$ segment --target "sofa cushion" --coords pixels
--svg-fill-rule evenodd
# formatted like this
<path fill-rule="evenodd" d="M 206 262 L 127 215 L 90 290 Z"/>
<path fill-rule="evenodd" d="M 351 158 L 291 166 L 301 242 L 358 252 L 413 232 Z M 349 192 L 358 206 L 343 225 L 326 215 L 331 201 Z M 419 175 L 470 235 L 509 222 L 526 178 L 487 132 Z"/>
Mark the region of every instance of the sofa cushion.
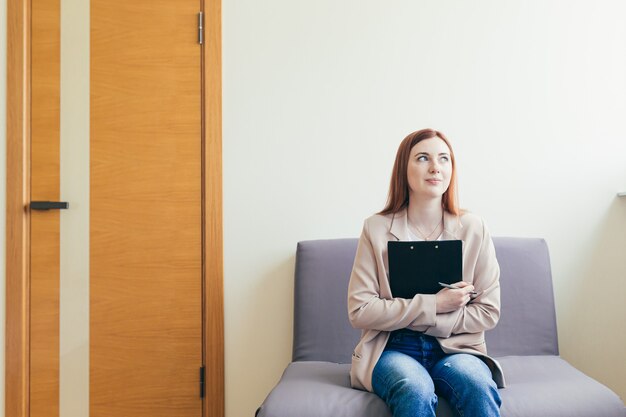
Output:
<path fill-rule="evenodd" d="M 626 417 L 626 410 L 624 404 L 616 394 L 608 388 L 575 368 L 558 356 L 547 355 L 545 356 L 510 356 L 497 358 L 503 369 L 507 379 L 507 388 L 500 391 L 502 396 L 503 404 L 501 409 L 503 417 L 530 417 L 539 416 L 562 417 Z"/>
<path fill-rule="evenodd" d="M 377 396 L 368 392 L 356 390 L 350 387 L 349 373 L 350 365 L 325 362 L 308 361 L 290 363 L 277 386 L 271 392 L 257 412 L 255 417 L 319 417 L 323 416 L 342 417 L 391 417 L 389 410 L 383 401 Z"/>
<path fill-rule="evenodd" d="M 359 341 L 360 331 L 352 327 L 348 319 L 347 304 L 347 290 L 358 242 L 358 239 L 334 239 L 299 242 L 297 246 L 295 271 L 294 296 L 294 312 L 293 361 L 323 361 L 341 363 L 350 363 L 353 348 Z"/>
<path fill-rule="evenodd" d="M 528 238 L 494 237 L 493 240 L 499 265 L 501 270 L 500 282 L 501 290 L 501 315 L 497 326 L 486 333 L 486 341 L 489 354 L 496 357 L 511 355 L 558 355 L 556 318 L 549 253 L 545 240 Z"/>
<path fill-rule="evenodd" d="M 498 358 L 507 376 L 508 387 L 499 391 L 503 401 L 501 412 L 502 417 L 624 417 L 624 407 L 619 397 L 607 388 L 582 373 L 557 356 L 511 356 Z M 349 364 L 313 362 L 292 362 L 285 371 L 280 381 L 257 412 L 256 417 L 391 417 L 390 412 L 382 400 L 374 394 L 349 388 Z M 446 400 L 440 399 L 437 413 L 438 417 L 453 417 Z"/>

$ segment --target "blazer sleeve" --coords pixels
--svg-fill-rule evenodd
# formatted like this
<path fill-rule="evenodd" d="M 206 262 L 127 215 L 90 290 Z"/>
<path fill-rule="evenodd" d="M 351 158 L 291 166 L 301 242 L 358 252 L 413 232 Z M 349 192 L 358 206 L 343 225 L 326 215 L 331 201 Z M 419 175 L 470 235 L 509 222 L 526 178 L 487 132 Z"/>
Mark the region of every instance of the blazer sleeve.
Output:
<path fill-rule="evenodd" d="M 436 325 L 426 330 L 426 334 L 437 337 L 447 338 L 454 334 L 475 333 L 491 329 L 496 326 L 500 316 L 500 286 L 499 282 L 500 272 L 492 239 L 483 221 L 482 226 L 482 237 L 472 283 L 479 295 L 463 308 L 449 313 L 437 314 L 436 319 Z"/>
<path fill-rule="evenodd" d="M 391 331 L 417 325 L 426 327 L 435 325 L 436 305 L 436 300 L 434 295 L 417 294 L 413 299 L 394 298 L 388 299 L 381 297 L 381 288 L 379 279 L 387 280 L 386 273 L 384 277 L 379 277 L 379 271 L 384 271 L 384 267 L 380 264 L 382 260 L 382 250 L 376 251 L 372 244 L 372 239 L 369 233 L 367 221 L 366 221 L 359 241 L 354 264 L 350 279 L 348 291 L 348 311 L 349 319 L 353 327 L 360 329 L 370 329 L 384 331 Z"/>

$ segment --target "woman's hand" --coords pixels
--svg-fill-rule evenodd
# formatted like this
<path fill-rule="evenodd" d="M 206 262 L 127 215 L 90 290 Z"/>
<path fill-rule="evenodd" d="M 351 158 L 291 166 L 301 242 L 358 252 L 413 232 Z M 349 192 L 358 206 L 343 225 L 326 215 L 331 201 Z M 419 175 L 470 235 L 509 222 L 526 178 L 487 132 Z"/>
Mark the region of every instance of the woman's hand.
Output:
<path fill-rule="evenodd" d="M 467 304 L 471 299 L 470 294 L 474 289 L 474 285 L 463 281 L 452 284 L 459 289 L 451 289 L 445 288 L 439 291 L 436 295 L 436 313 L 448 313 L 459 309 Z"/>

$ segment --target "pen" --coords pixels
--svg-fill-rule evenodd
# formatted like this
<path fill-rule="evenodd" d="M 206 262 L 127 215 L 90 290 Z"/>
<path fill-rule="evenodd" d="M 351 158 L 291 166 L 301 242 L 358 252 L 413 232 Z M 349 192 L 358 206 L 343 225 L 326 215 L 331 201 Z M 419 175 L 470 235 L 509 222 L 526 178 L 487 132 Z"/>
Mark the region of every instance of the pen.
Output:
<path fill-rule="evenodd" d="M 439 285 L 446 288 L 453 289 L 462 289 L 461 287 L 457 287 L 452 285 L 440 282 L 438 282 Z M 474 295 L 479 294 L 475 291 L 471 291 L 470 294 Z"/>

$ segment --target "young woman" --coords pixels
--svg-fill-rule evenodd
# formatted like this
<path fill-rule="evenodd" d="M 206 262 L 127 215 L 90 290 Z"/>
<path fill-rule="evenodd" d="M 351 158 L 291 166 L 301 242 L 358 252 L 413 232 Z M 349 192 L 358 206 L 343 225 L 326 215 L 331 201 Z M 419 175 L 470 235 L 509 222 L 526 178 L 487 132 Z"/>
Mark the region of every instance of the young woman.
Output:
<path fill-rule="evenodd" d="M 499 416 L 501 400 L 497 388 L 505 385 L 500 365 L 487 355 L 483 331 L 493 328 L 499 320 L 500 308 L 499 268 L 491 238 L 482 220 L 475 215 L 461 212 L 457 203 L 455 159 L 449 142 L 442 133 L 431 129 L 424 129 L 408 135 L 399 146 L 393 170 L 387 204 L 381 212 L 365 220 L 350 280 L 348 295 L 349 318 L 353 326 L 362 330 L 361 338 L 352 355 L 351 382 L 353 387 L 374 392 L 386 402 L 395 417 L 418 417 L 435 416 L 438 394 L 446 398 L 457 415 L 481 417 Z M 463 280 L 455 284 L 458 289 L 444 288 L 436 294 L 417 294 L 411 299 L 393 298 L 388 279 L 387 242 L 391 240 L 463 240 Z"/>

